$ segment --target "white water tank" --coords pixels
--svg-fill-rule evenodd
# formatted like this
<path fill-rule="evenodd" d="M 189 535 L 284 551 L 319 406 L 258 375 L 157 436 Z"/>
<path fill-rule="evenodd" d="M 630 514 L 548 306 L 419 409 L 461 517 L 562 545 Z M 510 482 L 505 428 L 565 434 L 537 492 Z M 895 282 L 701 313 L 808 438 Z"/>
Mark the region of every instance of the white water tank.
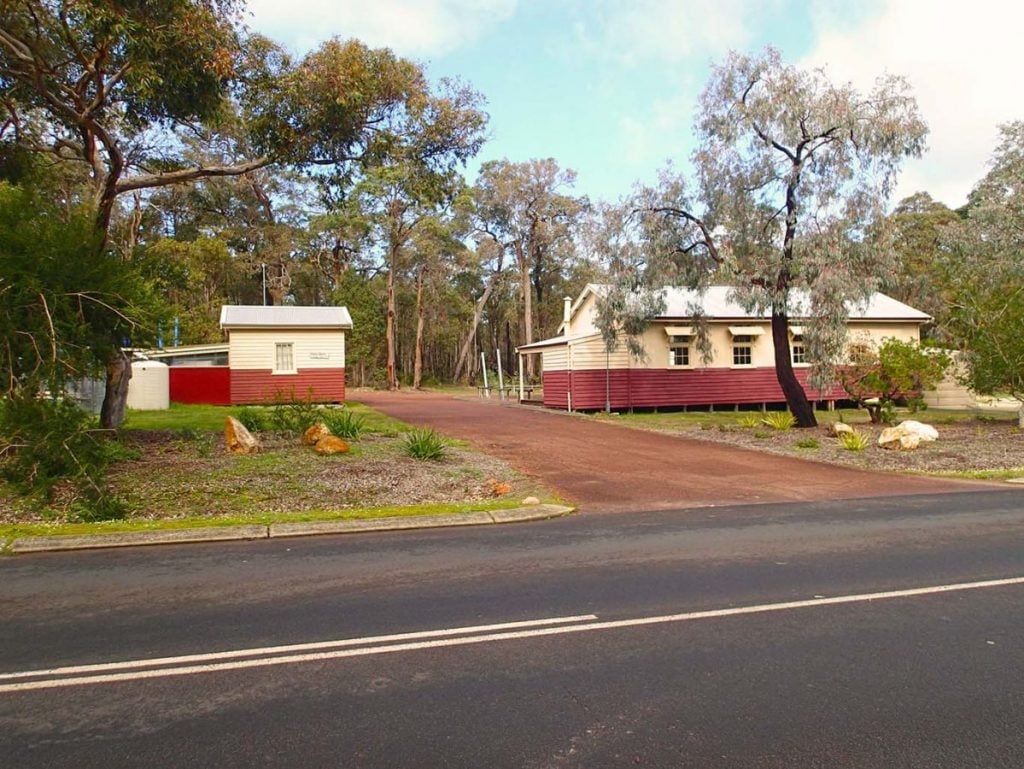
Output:
<path fill-rule="evenodd" d="M 169 367 L 160 361 L 142 360 L 132 362 L 132 375 L 129 385 L 127 400 L 127 408 L 138 410 L 165 410 L 169 408 L 170 401 L 169 394 Z"/>

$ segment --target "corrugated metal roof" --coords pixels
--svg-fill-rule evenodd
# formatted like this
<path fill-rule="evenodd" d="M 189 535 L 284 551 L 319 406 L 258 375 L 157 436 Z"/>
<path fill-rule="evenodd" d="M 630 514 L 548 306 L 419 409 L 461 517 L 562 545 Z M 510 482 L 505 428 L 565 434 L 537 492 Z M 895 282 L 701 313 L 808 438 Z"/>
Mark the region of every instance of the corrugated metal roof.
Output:
<path fill-rule="evenodd" d="M 692 290 L 680 288 L 665 288 L 666 309 L 657 319 L 684 318 L 692 317 L 691 307 L 696 303 L 708 319 L 770 319 L 770 312 L 750 313 L 731 298 L 732 286 L 710 286 L 701 294 Z M 932 320 L 930 316 L 880 292 L 874 292 L 866 302 L 848 303 L 848 316 L 850 320 L 896 320 L 925 322 Z M 803 290 L 793 290 L 791 294 L 790 318 L 806 317 L 810 306 L 808 293 Z M 606 290 L 605 286 L 591 284 L 586 288 L 600 295 Z"/>
<path fill-rule="evenodd" d="M 588 335 L 571 338 L 567 340 L 565 336 L 549 338 L 544 340 L 536 341 L 527 345 L 526 344 L 516 347 L 517 351 L 541 349 L 543 348 L 568 344 L 572 345 L 600 337 L 600 333 L 593 333 Z"/>
<path fill-rule="evenodd" d="M 145 356 L 149 358 L 176 357 L 211 354 L 227 352 L 229 347 L 228 343 L 216 343 L 218 344 L 186 345 L 174 347 L 165 347 L 161 349 L 152 349 L 144 351 Z"/>
<path fill-rule="evenodd" d="M 236 306 L 228 305 L 221 308 L 220 324 L 222 328 L 256 327 L 327 328 L 352 329 L 352 319 L 346 307 L 278 306 Z"/>

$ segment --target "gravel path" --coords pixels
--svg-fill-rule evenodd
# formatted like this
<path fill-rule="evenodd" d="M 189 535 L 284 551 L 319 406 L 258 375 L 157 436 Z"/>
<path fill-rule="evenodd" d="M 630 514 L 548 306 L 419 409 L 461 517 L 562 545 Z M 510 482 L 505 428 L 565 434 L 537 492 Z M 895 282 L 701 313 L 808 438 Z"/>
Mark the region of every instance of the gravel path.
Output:
<path fill-rule="evenodd" d="M 432 427 L 450 437 L 466 440 L 475 448 L 503 459 L 589 511 L 668 509 L 742 503 L 803 501 L 969 491 L 996 487 L 992 484 L 871 472 L 757 452 L 736 447 L 647 432 L 585 420 L 565 413 L 511 404 L 453 397 L 435 393 L 358 391 L 349 393 L 351 398 L 409 423 Z"/>

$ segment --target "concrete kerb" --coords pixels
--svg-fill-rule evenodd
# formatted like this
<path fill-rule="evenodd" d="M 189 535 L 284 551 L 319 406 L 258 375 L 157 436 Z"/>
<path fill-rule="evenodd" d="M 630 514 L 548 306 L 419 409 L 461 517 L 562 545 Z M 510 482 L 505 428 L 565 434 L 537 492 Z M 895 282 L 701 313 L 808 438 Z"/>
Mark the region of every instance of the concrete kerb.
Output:
<path fill-rule="evenodd" d="M 510 509 L 452 514 L 352 520 L 281 523 L 150 531 L 126 532 L 90 535 L 65 535 L 17 537 L 7 540 L 4 550 L 11 553 L 25 553 L 204 542 L 244 540 L 334 534 L 340 534 L 511 523 L 542 520 L 564 516 L 574 511 L 572 507 L 545 504 Z"/>

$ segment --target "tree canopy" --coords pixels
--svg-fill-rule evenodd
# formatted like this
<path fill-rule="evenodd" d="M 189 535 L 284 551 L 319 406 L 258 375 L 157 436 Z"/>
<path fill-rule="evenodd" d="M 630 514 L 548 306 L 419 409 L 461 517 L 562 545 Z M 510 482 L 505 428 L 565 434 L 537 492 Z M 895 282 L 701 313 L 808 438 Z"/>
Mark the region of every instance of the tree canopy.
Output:
<path fill-rule="evenodd" d="M 964 219 L 945 230 L 947 293 L 951 298 L 946 328 L 963 350 L 967 368 L 966 382 L 980 394 L 1008 394 L 1024 402 L 1024 281 L 1024 122 L 1018 121 L 1000 127 L 1000 142 L 995 151 L 989 171 L 971 192 Z M 1022 405 L 1019 418 L 1024 427 L 1024 409 Z"/>
<path fill-rule="evenodd" d="M 693 156 L 695 185 L 671 167 L 665 170 L 657 187 L 641 189 L 627 202 L 637 258 L 621 266 L 629 284 L 651 287 L 670 282 L 701 290 L 715 280 L 734 285 L 737 300 L 749 309 L 771 314 L 776 373 L 789 406 L 801 427 L 816 424 L 812 408 L 792 368 L 788 331 L 790 314 L 798 314 L 805 324 L 805 340 L 817 381 L 832 380 L 831 366 L 842 352 L 848 303 L 863 300 L 878 286 L 892 264 L 892 244 L 885 225 L 885 206 L 902 159 L 922 152 L 926 130 L 906 80 L 893 76 L 880 77 L 870 93 L 862 94 L 849 84 L 835 85 L 819 70 L 804 70 L 783 62 L 779 53 L 771 48 L 756 56 L 733 53 L 715 68 L 702 94 L 695 123 L 698 146 Z M 794 290 L 806 291 L 808 306 L 794 306 Z M 605 323 L 616 322 L 612 312 Z"/>

